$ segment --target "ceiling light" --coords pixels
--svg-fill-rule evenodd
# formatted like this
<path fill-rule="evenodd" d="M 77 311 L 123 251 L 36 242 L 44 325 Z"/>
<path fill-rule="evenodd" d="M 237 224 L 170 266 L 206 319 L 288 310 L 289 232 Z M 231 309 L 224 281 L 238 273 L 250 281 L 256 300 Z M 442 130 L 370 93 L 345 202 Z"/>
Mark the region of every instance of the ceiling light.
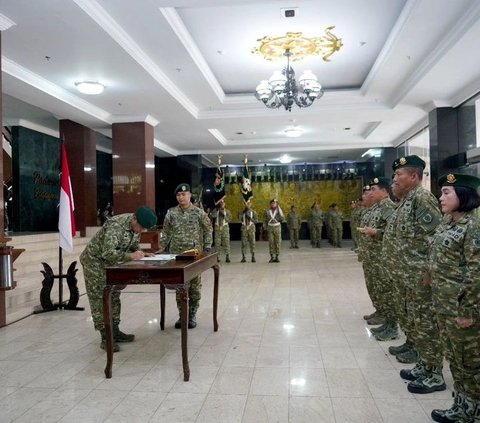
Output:
<path fill-rule="evenodd" d="M 303 133 L 303 131 L 299 128 L 294 128 L 296 127 L 287 129 L 284 131 L 286 136 L 289 137 L 300 137 Z"/>
<path fill-rule="evenodd" d="M 266 60 L 270 60 L 287 57 L 287 65 L 282 71 L 276 70 L 269 80 L 262 80 L 256 88 L 255 98 L 264 103 L 266 107 L 274 109 L 283 107 L 290 112 L 294 104 L 301 108 L 310 107 L 315 100 L 323 95 L 322 87 L 317 78 L 311 71 L 307 70 L 298 79 L 297 83 L 294 70 L 290 65 L 290 61 L 300 60 L 307 56 L 317 54 L 322 55 L 324 61 L 329 61 L 332 54 L 340 50 L 343 45 L 342 41 L 331 32 L 334 26 L 325 29 L 325 36 L 313 38 L 304 37 L 301 32 L 287 32 L 285 36 L 277 37 L 266 36 L 259 40 L 260 46 L 251 52 L 262 54 Z"/>
<path fill-rule="evenodd" d="M 288 164 L 291 163 L 292 159 L 286 154 L 285 154 L 280 157 L 280 163 L 284 164 Z"/>
<path fill-rule="evenodd" d="M 82 81 L 80 82 L 75 82 L 75 85 L 78 90 L 79 91 L 84 94 L 93 95 L 97 95 L 102 93 L 105 87 L 104 85 L 98 82 L 92 81 Z"/>
<path fill-rule="evenodd" d="M 295 77 L 295 72 L 290 65 L 290 57 L 292 54 L 287 47 L 284 54 L 287 59 L 287 66 L 281 71 L 275 71 L 269 80 L 262 80 L 256 88 L 256 98 L 264 103 L 266 107 L 274 109 L 279 108 L 282 106 L 289 112 L 294 104 L 301 108 L 308 107 L 312 105 L 315 100 L 323 95 L 322 87 L 317 78 L 311 71 L 305 71 L 298 81 L 298 86 Z"/>

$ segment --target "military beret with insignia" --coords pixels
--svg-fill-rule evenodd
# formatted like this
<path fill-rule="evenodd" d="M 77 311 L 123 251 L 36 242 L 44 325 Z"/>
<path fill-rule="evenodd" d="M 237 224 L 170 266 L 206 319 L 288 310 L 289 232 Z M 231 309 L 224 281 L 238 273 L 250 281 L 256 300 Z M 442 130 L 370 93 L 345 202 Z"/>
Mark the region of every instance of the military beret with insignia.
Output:
<path fill-rule="evenodd" d="M 135 216 L 139 224 L 145 229 L 149 229 L 156 225 L 157 221 L 157 217 L 155 211 L 149 207 L 147 206 L 140 206 L 136 211 Z"/>
<path fill-rule="evenodd" d="M 480 185 L 480 178 L 470 175 L 455 173 L 449 173 L 451 174 L 444 175 L 439 178 L 439 187 L 448 186 L 459 186 L 468 187 L 477 190 Z"/>
<path fill-rule="evenodd" d="M 181 183 L 183 184 L 179 184 L 175 189 L 174 193 L 175 195 L 179 192 L 191 192 L 191 190 L 190 185 L 186 183 Z"/>
<path fill-rule="evenodd" d="M 414 167 L 418 168 L 425 169 L 426 163 L 419 156 L 415 155 L 412 155 L 403 157 L 397 159 L 393 162 L 392 167 L 394 171 L 397 169 L 405 167 Z"/>
<path fill-rule="evenodd" d="M 383 177 L 376 177 L 372 179 L 370 183 L 370 187 L 374 185 L 378 185 L 379 187 L 387 189 L 389 188 L 391 184 L 391 180 L 389 178 Z"/>

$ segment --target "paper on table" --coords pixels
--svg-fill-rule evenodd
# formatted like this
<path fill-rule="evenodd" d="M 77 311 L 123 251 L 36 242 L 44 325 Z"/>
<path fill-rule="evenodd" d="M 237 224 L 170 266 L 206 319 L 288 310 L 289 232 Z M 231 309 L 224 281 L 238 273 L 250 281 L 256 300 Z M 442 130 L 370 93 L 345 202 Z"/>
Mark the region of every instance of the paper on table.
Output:
<path fill-rule="evenodd" d="M 141 259 L 142 260 L 146 261 L 150 260 L 157 261 L 166 261 L 174 259 L 176 255 L 174 254 L 157 254 L 153 256 L 147 256 Z"/>

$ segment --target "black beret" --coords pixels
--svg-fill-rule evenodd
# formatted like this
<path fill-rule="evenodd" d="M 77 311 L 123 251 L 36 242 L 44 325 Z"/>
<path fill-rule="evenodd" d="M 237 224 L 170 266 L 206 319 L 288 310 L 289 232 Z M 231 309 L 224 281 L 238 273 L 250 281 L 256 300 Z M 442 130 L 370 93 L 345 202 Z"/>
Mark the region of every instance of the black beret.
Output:
<path fill-rule="evenodd" d="M 405 167 L 414 167 L 418 168 L 425 169 L 426 163 L 419 156 L 415 155 L 409 155 L 411 156 L 407 156 L 399 158 L 394 161 L 392 165 L 392 169 L 395 171 L 397 169 Z"/>
<path fill-rule="evenodd" d="M 181 183 L 183 184 L 179 184 L 175 189 L 174 193 L 175 195 L 179 192 L 187 192 L 185 191 L 191 192 L 191 190 L 190 185 L 186 183 Z"/>
<path fill-rule="evenodd" d="M 480 178 L 470 175 L 455 173 L 449 173 L 451 174 L 441 176 L 439 179 L 439 187 L 448 186 L 459 186 L 468 187 L 477 190 L 480 185 Z"/>

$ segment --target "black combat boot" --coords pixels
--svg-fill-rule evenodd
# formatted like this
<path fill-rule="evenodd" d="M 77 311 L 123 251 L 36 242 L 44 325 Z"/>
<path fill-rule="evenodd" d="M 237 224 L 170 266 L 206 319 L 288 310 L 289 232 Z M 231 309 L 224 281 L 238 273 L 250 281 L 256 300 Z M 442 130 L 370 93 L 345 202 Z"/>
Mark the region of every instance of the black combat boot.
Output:
<path fill-rule="evenodd" d="M 271 257 L 269 261 L 269 263 L 271 263 L 275 262 L 274 257 L 272 254 Z"/>
<path fill-rule="evenodd" d="M 195 328 L 197 326 L 196 317 L 197 308 L 190 308 L 189 313 L 189 315 L 188 328 L 191 329 Z"/>
<path fill-rule="evenodd" d="M 274 261 L 275 263 L 279 263 L 280 262 L 279 257 L 280 256 L 276 255 Z"/>
<path fill-rule="evenodd" d="M 464 395 L 461 393 L 455 393 L 454 402 L 452 406 L 448 409 L 436 409 L 432 410 L 431 415 L 432 420 L 436 422 L 443 423 L 452 423 L 460 421 L 467 418 L 464 408 L 466 408 Z"/>
<path fill-rule="evenodd" d="M 242 258 L 241 263 L 245 263 L 246 261 L 245 255 L 242 255 Z"/>
<path fill-rule="evenodd" d="M 432 367 L 426 366 L 426 374 L 420 378 L 412 381 L 408 383 L 407 388 L 409 392 L 419 394 L 425 394 L 432 393 L 436 391 L 442 391 L 446 390 L 446 385 L 443 376 L 441 368 L 437 367 Z"/>
<path fill-rule="evenodd" d="M 256 261 L 255 256 L 256 255 L 252 254 L 251 262 L 255 263 Z"/>
<path fill-rule="evenodd" d="M 230 263 L 231 262 L 228 253 L 226 256 L 226 263 Z"/>
<path fill-rule="evenodd" d="M 121 331 L 118 324 L 114 324 L 113 327 L 113 333 L 114 339 L 116 342 L 123 343 L 133 342 L 135 338 L 135 334 L 126 334 Z"/>

